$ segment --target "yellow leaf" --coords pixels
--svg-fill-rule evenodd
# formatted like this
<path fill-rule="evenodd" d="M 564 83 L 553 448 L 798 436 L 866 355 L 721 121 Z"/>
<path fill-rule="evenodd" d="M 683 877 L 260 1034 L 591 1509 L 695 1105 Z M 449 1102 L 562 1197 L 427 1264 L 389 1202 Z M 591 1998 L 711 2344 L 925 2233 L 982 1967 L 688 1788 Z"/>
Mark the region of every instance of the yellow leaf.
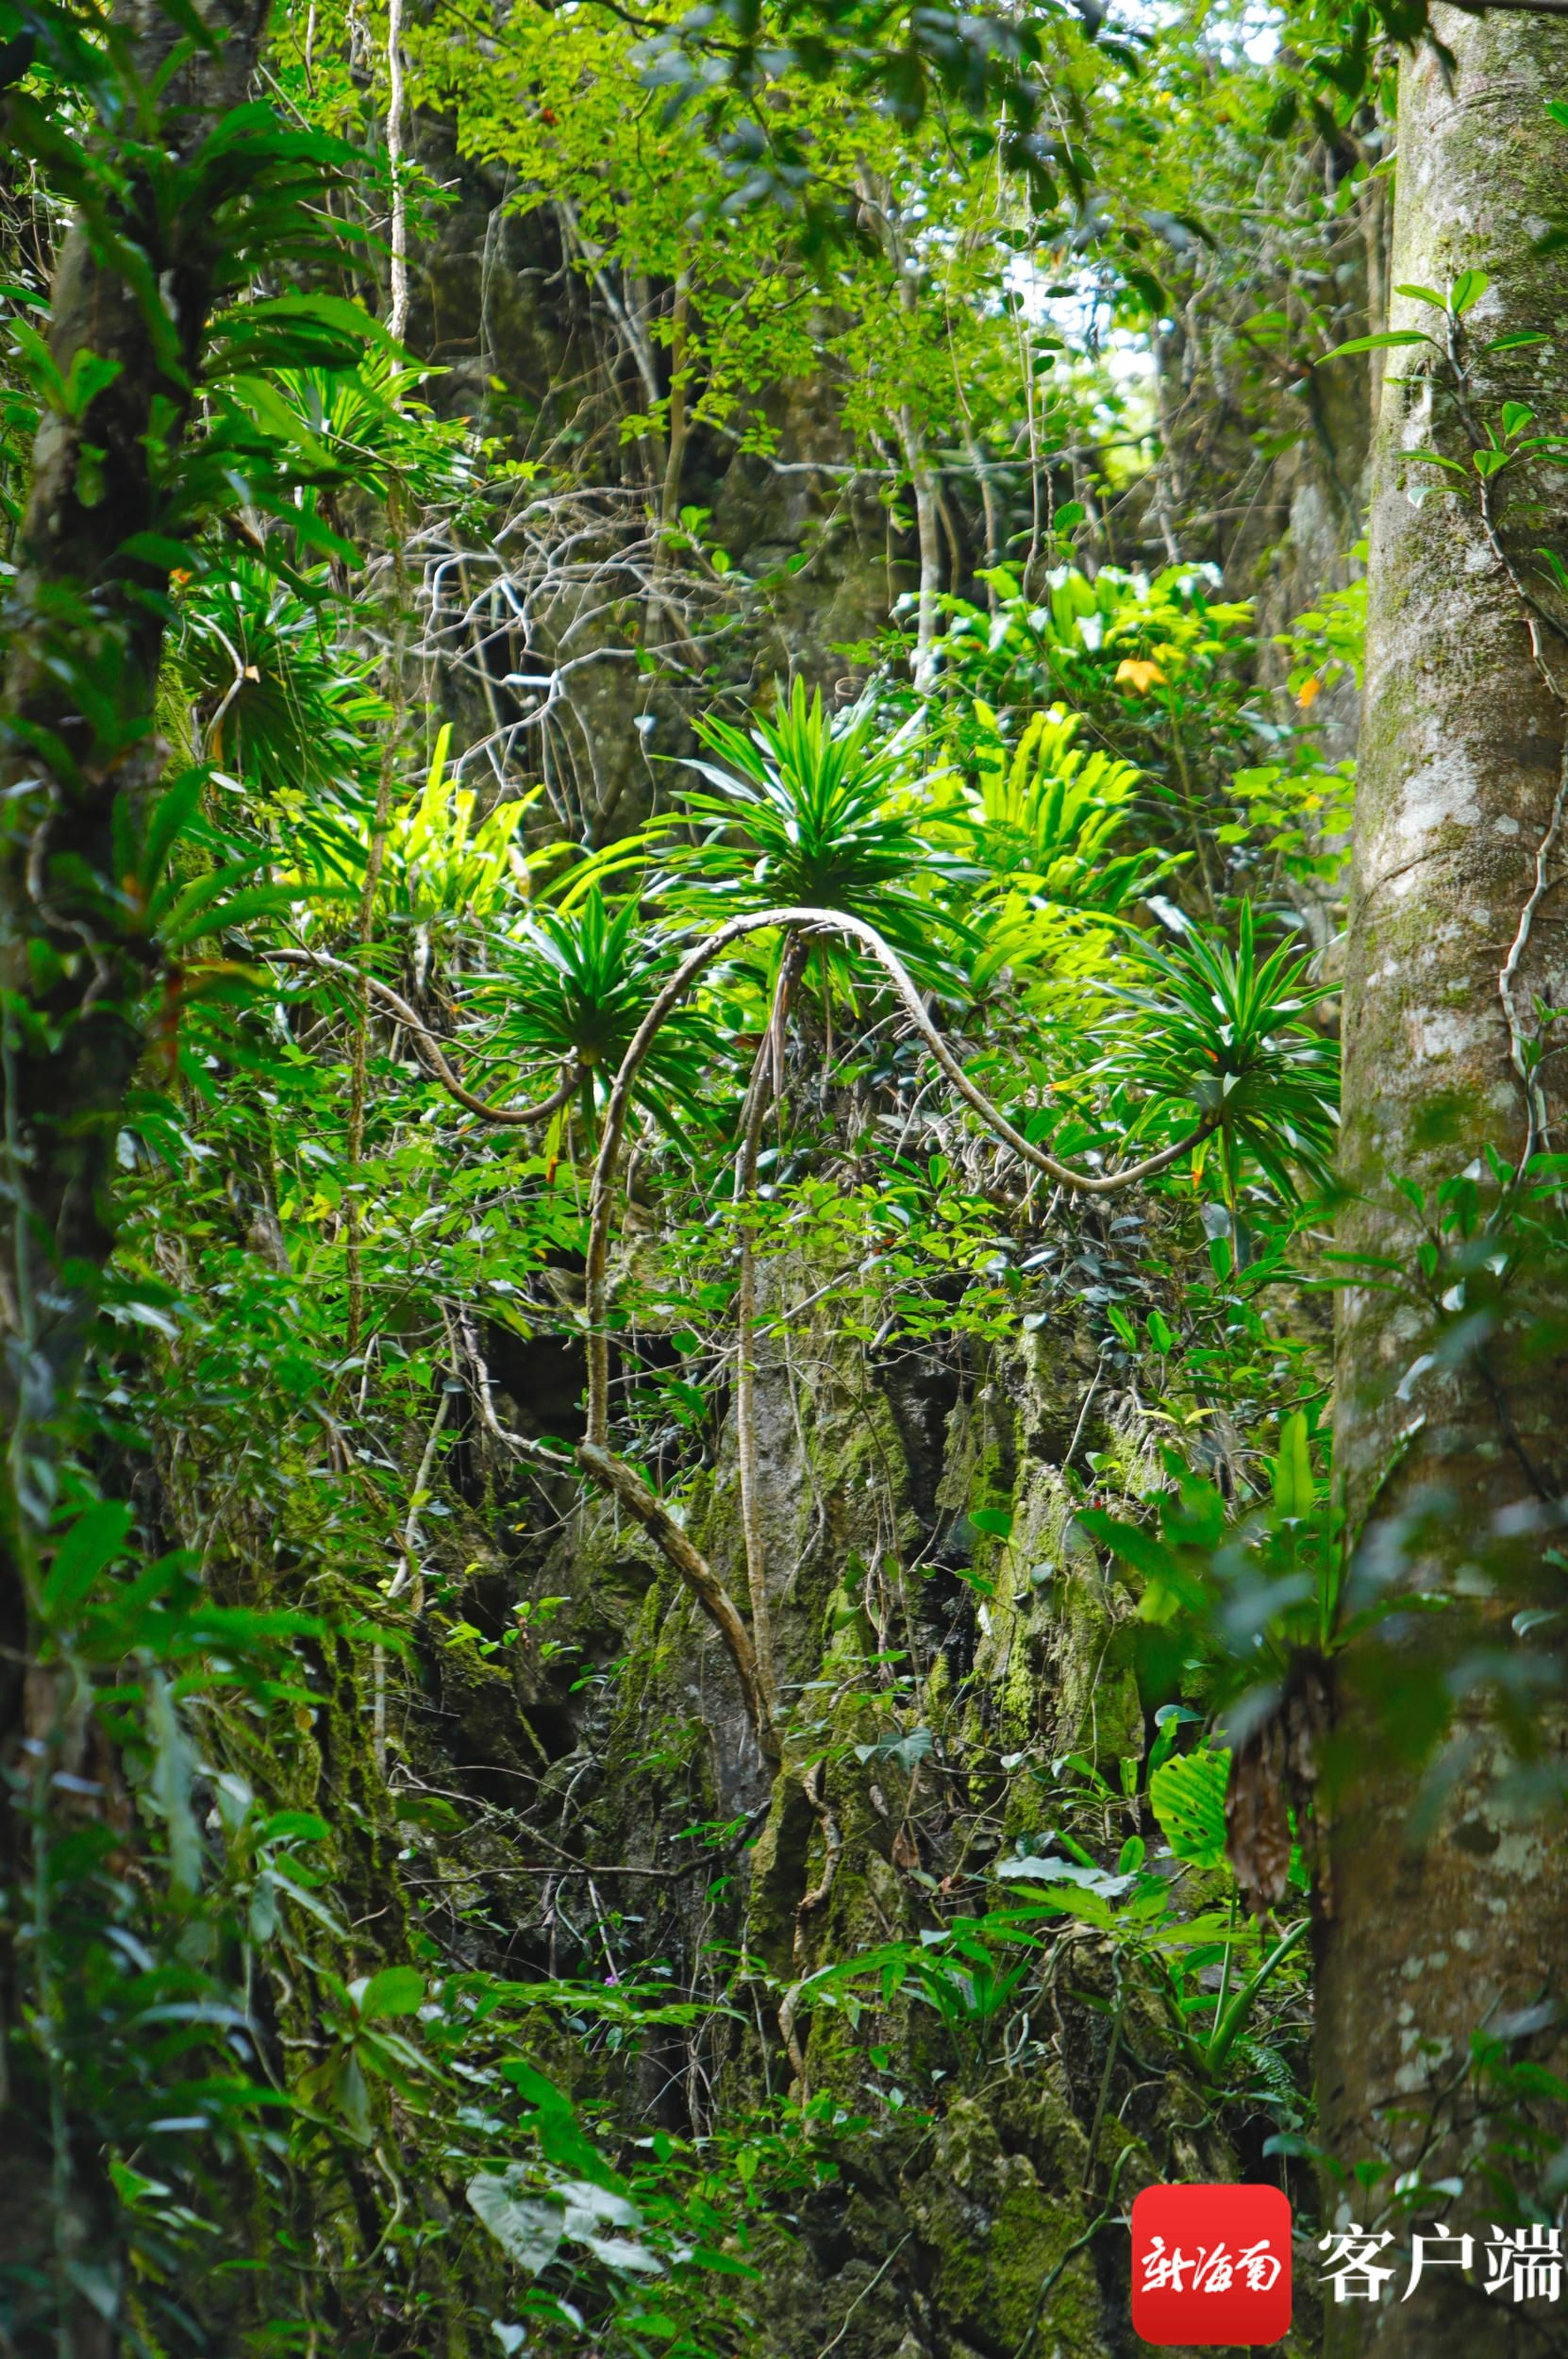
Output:
<path fill-rule="evenodd" d="M 1322 682 L 1317 677 L 1310 677 L 1304 683 L 1297 694 L 1297 705 L 1304 711 L 1309 708 L 1321 692 Z"/>
<path fill-rule="evenodd" d="M 1164 683 L 1165 676 L 1158 664 L 1151 661 L 1127 658 L 1120 662 L 1114 677 L 1116 685 L 1129 684 L 1137 694 L 1146 693 L 1153 685 Z"/>

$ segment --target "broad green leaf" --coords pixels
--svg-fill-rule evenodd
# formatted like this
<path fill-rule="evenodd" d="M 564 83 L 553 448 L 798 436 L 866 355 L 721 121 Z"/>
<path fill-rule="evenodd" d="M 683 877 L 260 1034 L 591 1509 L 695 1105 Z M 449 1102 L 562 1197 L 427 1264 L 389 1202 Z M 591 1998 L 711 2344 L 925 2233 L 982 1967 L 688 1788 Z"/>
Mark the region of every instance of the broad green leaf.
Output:
<path fill-rule="evenodd" d="M 148 1729 L 152 1740 L 153 1763 L 147 1787 L 164 1824 L 168 1841 L 171 1881 L 176 1894 L 189 1898 L 200 1888 L 203 1849 L 192 1801 L 192 1787 L 198 1757 L 182 1724 L 171 1687 L 164 1678 L 155 1673 L 147 1682 Z"/>
<path fill-rule="evenodd" d="M 158 799 L 148 820 L 139 865 L 143 893 L 149 893 L 160 878 L 174 847 L 199 810 L 207 774 L 197 767 L 185 771 Z"/>
<path fill-rule="evenodd" d="M 317 1814 L 304 1811 L 287 1810 L 271 1815 L 257 1831 L 257 1842 L 263 1843 L 281 1841 L 322 1841 L 326 1839 L 330 1829 Z"/>
<path fill-rule="evenodd" d="M 77 1517 L 59 1544 L 43 1584 L 42 1598 L 45 1613 L 52 1616 L 66 1614 L 82 1601 L 99 1574 L 123 1548 L 133 1521 L 132 1508 L 119 1501 L 100 1501 Z"/>
<path fill-rule="evenodd" d="M 1131 1350 L 1136 1351 L 1138 1347 L 1138 1340 L 1136 1330 L 1128 1314 L 1120 1305 L 1113 1304 L 1108 1307 L 1106 1315 L 1109 1323 L 1122 1342 Z"/>
<path fill-rule="evenodd" d="M 1279 1450 L 1273 1464 L 1274 1494 L 1276 1509 L 1282 1516 L 1302 1520 L 1312 1514 L 1315 1499 L 1305 1414 L 1296 1411 L 1284 1419 L 1281 1426 Z"/>
<path fill-rule="evenodd" d="M 634 2231 L 641 2227 L 641 2217 L 632 2202 L 619 2192 L 584 2181 L 564 2183 L 559 2191 L 565 2202 L 565 2234 L 570 2240 L 582 2244 L 599 2259 L 622 2273 L 659 2274 L 663 2267 L 658 2256 L 626 2235 L 606 2233 L 614 2230 Z"/>
<path fill-rule="evenodd" d="M 714 2272 L 759 2280 L 762 2272 L 738 2257 L 698 2243 L 692 2249 L 691 2259 L 694 2265 Z"/>
<path fill-rule="evenodd" d="M 1325 360 L 1393 347 L 1425 343 L 1433 344 L 1435 340 L 1424 332 L 1412 328 L 1389 330 L 1350 340 L 1334 347 L 1321 358 Z"/>
<path fill-rule="evenodd" d="M 524 2058 L 509 2058 L 500 2067 L 503 2075 L 525 2100 L 544 2110 L 571 2112 L 570 2100 L 558 2087 Z"/>
<path fill-rule="evenodd" d="M 413 1967 L 394 1966 L 382 1969 L 367 1981 L 358 1992 L 359 2012 L 362 2019 L 368 2021 L 382 2017 L 409 2015 L 417 2011 L 425 1998 L 425 1980 Z"/>
<path fill-rule="evenodd" d="M 248 1911 L 248 1936 L 256 1945 L 264 1945 L 273 1939 L 277 1924 L 276 1883 L 270 1871 L 264 1869 L 258 1877 L 252 1891 Z"/>
<path fill-rule="evenodd" d="M 1228 1781 L 1230 1752 L 1205 1749 L 1167 1760 L 1150 1781 L 1150 1806 L 1176 1856 L 1206 1870 L 1218 1866 L 1226 1857 L 1225 1797 Z"/>
<path fill-rule="evenodd" d="M 514 2265 L 535 2276 L 554 2260 L 565 2234 L 564 2206 L 531 2187 L 525 2167 L 513 2163 L 498 2173 L 481 2171 L 469 2181 L 465 2194 L 471 2208 Z"/>

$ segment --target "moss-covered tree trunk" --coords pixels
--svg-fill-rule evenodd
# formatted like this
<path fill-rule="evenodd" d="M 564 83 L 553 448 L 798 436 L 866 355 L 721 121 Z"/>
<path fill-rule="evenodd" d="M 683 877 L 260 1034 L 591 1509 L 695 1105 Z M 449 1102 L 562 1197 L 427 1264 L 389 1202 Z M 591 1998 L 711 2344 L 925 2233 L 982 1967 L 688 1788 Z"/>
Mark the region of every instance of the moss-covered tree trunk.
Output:
<path fill-rule="evenodd" d="M 269 0 L 210 0 L 187 14 L 211 44 L 181 58 L 188 18 L 151 0 L 133 0 L 115 13 L 125 40 L 124 95 L 148 107 L 165 155 L 161 178 L 136 150 L 108 199 L 100 189 L 62 243 L 51 288 L 49 354 L 62 385 L 87 384 L 90 397 L 46 406 L 33 448 L 31 483 L 4 612 L 6 657 L 0 700 L 0 779 L 7 817 L 0 842 L 0 979 L 6 992 L 4 1284 L 0 1289 L 0 1427 L 41 1427 L 69 1398 L 92 1312 L 92 1283 L 111 1246 L 106 1197 L 123 1102 L 143 1046 L 141 997 L 156 959 L 126 869 L 128 821 L 147 802 L 170 756 L 154 722 L 173 556 L 192 527 L 180 505 L 179 457 L 197 400 L 202 347 L 236 224 L 168 203 L 169 159 L 187 164 L 244 98 L 263 41 Z M 15 1482 L 0 1487 L 0 1631 L 20 1644 Z M 0 1724 L 7 1720 L 15 1649 L 0 1678 Z M 44 1447 L 34 1436 L 15 1446 L 13 1457 Z"/>
<path fill-rule="evenodd" d="M 144 1045 L 142 999 L 157 964 L 125 848 L 169 760 L 154 718 L 175 533 L 189 533 L 175 474 L 197 402 L 200 357 L 234 226 L 166 202 L 170 159 L 185 164 L 243 99 L 260 53 L 269 0 L 206 0 L 177 14 L 154 0 L 130 0 L 113 13 L 124 42 L 121 97 L 147 109 L 142 138 L 163 150 L 158 173 L 136 148 L 107 200 L 99 185 L 61 245 L 51 290 L 49 351 L 62 385 L 89 388 L 44 410 L 4 615 L 6 657 L 0 693 L 0 990 L 3 994 L 0 1340 L 0 2146 L 10 2167 L 0 2185 L 0 2350 L 23 2359 L 105 2359 L 122 2348 L 120 2232 L 98 2125 L 83 2108 L 51 2026 L 49 1807 L 83 1770 L 90 1716 L 83 1678 L 62 1648 L 42 1644 L 27 1564 L 52 1500 L 56 1420 L 69 1410 L 112 1238 L 108 1199 L 120 1119 Z"/>
<path fill-rule="evenodd" d="M 1490 1172 L 1487 1149 L 1516 1164 L 1530 1146 L 1568 1147 L 1560 1057 L 1527 1086 L 1540 1002 L 1568 1001 L 1560 861 L 1568 643 L 1545 617 L 1564 611 L 1533 557 L 1562 521 L 1562 474 L 1530 460 L 1504 470 L 1483 503 L 1471 453 L 1510 399 L 1531 404 L 1545 430 L 1562 430 L 1568 376 L 1568 257 L 1536 250 L 1562 203 L 1568 140 L 1543 110 L 1568 85 L 1568 25 L 1515 12 L 1472 17 L 1440 6 L 1434 15 L 1454 67 L 1428 50 L 1402 70 L 1393 282 L 1445 293 L 1467 269 L 1489 277 L 1456 331 L 1433 303 L 1396 294 L 1390 325 L 1433 332 L 1438 343 L 1390 351 L 1375 459 L 1369 643 L 1345 1006 L 1345 1176 L 1356 1194 L 1340 1242 L 1409 1269 L 1421 1235 L 1439 1240 L 1425 1281 L 1386 1288 L 1370 1272 L 1342 1299 L 1338 1458 L 1360 1564 L 1355 1603 L 1395 1590 L 1443 1594 L 1451 1610 L 1398 1614 L 1355 1645 L 1342 1668 L 1338 1729 L 1326 1791 L 1334 1813 L 1320 1980 L 1320 2093 L 1327 2150 L 1340 2166 L 1385 2165 L 1371 2185 L 1344 2183 L 1327 2211 L 1404 2238 L 1435 2217 L 1476 2230 L 1478 2272 L 1486 2222 L 1505 2216 L 1479 2167 L 1491 2134 L 1467 2061 L 1476 2031 L 1517 2033 L 1509 2052 L 1561 2064 L 1537 2017 L 1568 1969 L 1568 1865 L 1557 1826 L 1526 1809 L 1480 1665 L 1521 1660 L 1513 1617 L 1551 1577 L 1543 1531 L 1568 1484 L 1562 1359 L 1537 1349 L 1552 1287 L 1539 1263 L 1515 1263 L 1518 1196 Z M 1379 2302 L 1329 2302 L 1328 2350 L 1387 2359 L 1534 2348 L 1508 2291 L 1489 2300 L 1450 2266 L 1403 2300 L 1403 2267 Z M 1459 1691 L 1446 1783 L 1411 1766 L 1414 1749 Z M 1470 1240 L 1442 1238 L 1444 1188 L 1470 1168 L 1478 1183 Z M 1409 2217 L 1395 2181 L 1417 2169 L 1424 2183 L 1462 2179 L 1463 2194 L 1432 2194 Z M 1561 1732 L 1553 1707 L 1535 1715 L 1541 1770 L 1557 1763 Z M 1543 330 L 1558 342 L 1493 349 L 1496 340 Z M 1460 465 L 1457 477 L 1411 454 L 1431 449 Z"/>

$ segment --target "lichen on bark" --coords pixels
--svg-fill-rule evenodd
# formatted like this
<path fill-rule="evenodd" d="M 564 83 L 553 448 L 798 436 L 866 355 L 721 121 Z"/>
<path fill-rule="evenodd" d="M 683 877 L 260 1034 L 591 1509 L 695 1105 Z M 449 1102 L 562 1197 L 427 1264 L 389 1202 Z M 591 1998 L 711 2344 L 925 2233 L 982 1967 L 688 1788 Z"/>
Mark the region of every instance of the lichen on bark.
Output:
<path fill-rule="evenodd" d="M 1328 2213 L 1406 2231 L 1397 2181 L 1462 2182 L 1462 2194 L 1439 2200 L 1456 2221 L 1492 2201 L 1481 2172 L 1489 2131 L 1464 2064 L 1477 2035 L 1560 1982 L 1560 1931 L 1568 1891 L 1560 1847 L 1528 1826 L 1528 1782 L 1492 1733 L 1485 1679 L 1455 1663 L 1507 1643 L 1510 1616 L 1540 1590 L 1544 1501 L 1565 1488 L 1557 1408 L 1561 1367 L 1544 1368 L 1528 1336 L 1554 1313 L 1558 1281 L 1515 1253 L 1506 1285 L 1488 1285 L 1487 1239 L 1508 1236 L 1512 1200 L 1488 1152 L 1516 1164 L 1532 1131 L 1499 976 L 1534 883 L 1563 779 L 1565 713 L 1532 644 L 1533 544 L 1556 534 L 1561 475 L 1553 455 L 1507 478 L 1520 488 L 1497 502 L 1494 536 L 1471 459 L 1476 434 L 1515 400 L 1554 420 L 1568 394 L 1561 332 L 1568 326 L 1568 261 L 1539 249 L 1558 203 L 1563 136 L 1544 112 L 1568 79 L 1568 32 L 1554 21 L 1438 7 L 1433 20 L 1452 64 L 1435 48 L 1401 67 L 1392 326 L 1436 336 L 1390 354 L 1374 459 L 1367 667 L 1344 998 L 1343 1250 L 1353 1258 L 1339 1306 L 1336 1461 L 1352 1540 L 1360 1548 L 1351 1598 L 1423 1592 L 1449 1613 L 1397 1615 L 1351 1648 L 1340 1673 L 1340 1715 L 1326 1793 L 1332 1827 L 1330 1884 L 1319 1940 L 1319 2102 L 1335 2176 Z M 1475 2323 L 1466 2306 L 1394 2302 L 1335 2307 L 1327 2347 L 1335 2353 L 1442 2354 L 1473 2348 Z M 1561 1006 L 1568 980 L 1555 874 L 1524 953 L 1520 1004 Z M 1469 1172 L 1477 1190 L 1471 1247 L 1443 1237 L 1443 1191 Z M 1555 1788 L 1564 1741 L 1555 1708 L 1537 1717 L 1535 1798 Z M 1455 378 L 1441 300 L 1466 271 L 1485 273 L 1484 292 L 1464 310 Z M 1443 1773 L 1424 1784 L 1411 1760 L 1457 1693 L 1456 1726 Z M 1538 622 L 1545 672 L 1568 679 L 1568 641 Z M 1524 2329 L 1490 2310 L 1488 2351 L 1514 2349 Z M 1393 1276 L 1432 1240 L 1429 1284 Z M 1561 2066 L 1554 2034 L 1522 2051 Z M 1418 454 L 1433 450 L 1461 470 L 1458 479 Z M 1562 1097 L 1551 1068 L 1546 1086 L 1555 1118 Z"/>

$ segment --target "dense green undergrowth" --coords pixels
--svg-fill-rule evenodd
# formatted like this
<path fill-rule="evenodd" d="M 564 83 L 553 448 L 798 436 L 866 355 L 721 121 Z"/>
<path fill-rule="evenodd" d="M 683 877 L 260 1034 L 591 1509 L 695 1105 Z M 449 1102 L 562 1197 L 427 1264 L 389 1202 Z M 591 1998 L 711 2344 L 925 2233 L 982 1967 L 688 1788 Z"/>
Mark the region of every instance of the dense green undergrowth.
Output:
<path fill-rule="evenodd" d="M 912 17 L 887 57 L 829 12 L 758 62 L 749 33 L 577 11 L 400 18 L 285 8 L 249 92 L 208 123 L 201 31 L 175 9 L 161 83 L 129 33 L 57 8 L 2 11 L 8 117 L 31 178 L 6 183 L 7 952 L 8 1455 L 3 2015 L 17 2186 L 0 2195 L 0 2346 L 21 2354 L 575 2352 L 1082 2358 L 1124 2347 L 1126 2205 L 1155 2178 L 1277 2175 L 1310 2210 L 1308 1902 L 1317 1866 L 1310 1782 L 1267 1732 L 1315 1726 L 1337 1648 L 1383 1606 L 1354 1583 L 1329 1471 L 1326 1228 L 1338 1099 L 1332 963 L 1350 783 L 1342 706 L 1359 667 L 1358 564 L 1293 616 L 1172 510 L 1171 374 L 1118 366 L 1209 304 L 1259 404 L 1346 325 L 1329 259 L 1352 208 L 1376 205 L 1368 27 L 1257 66 L 1228 25 L 1149 43 L 1091 15 L 958 49 Z M 118 358 L 41 335 L 68 208 L 134 329 Z M 1328 182 L 1279 232 L 1280 310 L 1199 217 L 1301 179 Z M 1497 1256 L 1460 1182 L 1423 1220 L 1428 1293 Z M 38 485 L 64 442 L 78 540 L 107 544 L 70 577 L 39 558 Z M 473 283 L 443 285 L 442 223 L 482 190 L 486 225 Z M 1249 417 L 1243 464 L 1204 445 L 1199 489 L 1280 461 L 1293 434 Z M 788 509 L 791 469 L 839 488 Z M 1502 2118 L 1526 2100 L 1489 2050 Z M 71 1092 L 118 1055 L 125 1086 Z"/>

